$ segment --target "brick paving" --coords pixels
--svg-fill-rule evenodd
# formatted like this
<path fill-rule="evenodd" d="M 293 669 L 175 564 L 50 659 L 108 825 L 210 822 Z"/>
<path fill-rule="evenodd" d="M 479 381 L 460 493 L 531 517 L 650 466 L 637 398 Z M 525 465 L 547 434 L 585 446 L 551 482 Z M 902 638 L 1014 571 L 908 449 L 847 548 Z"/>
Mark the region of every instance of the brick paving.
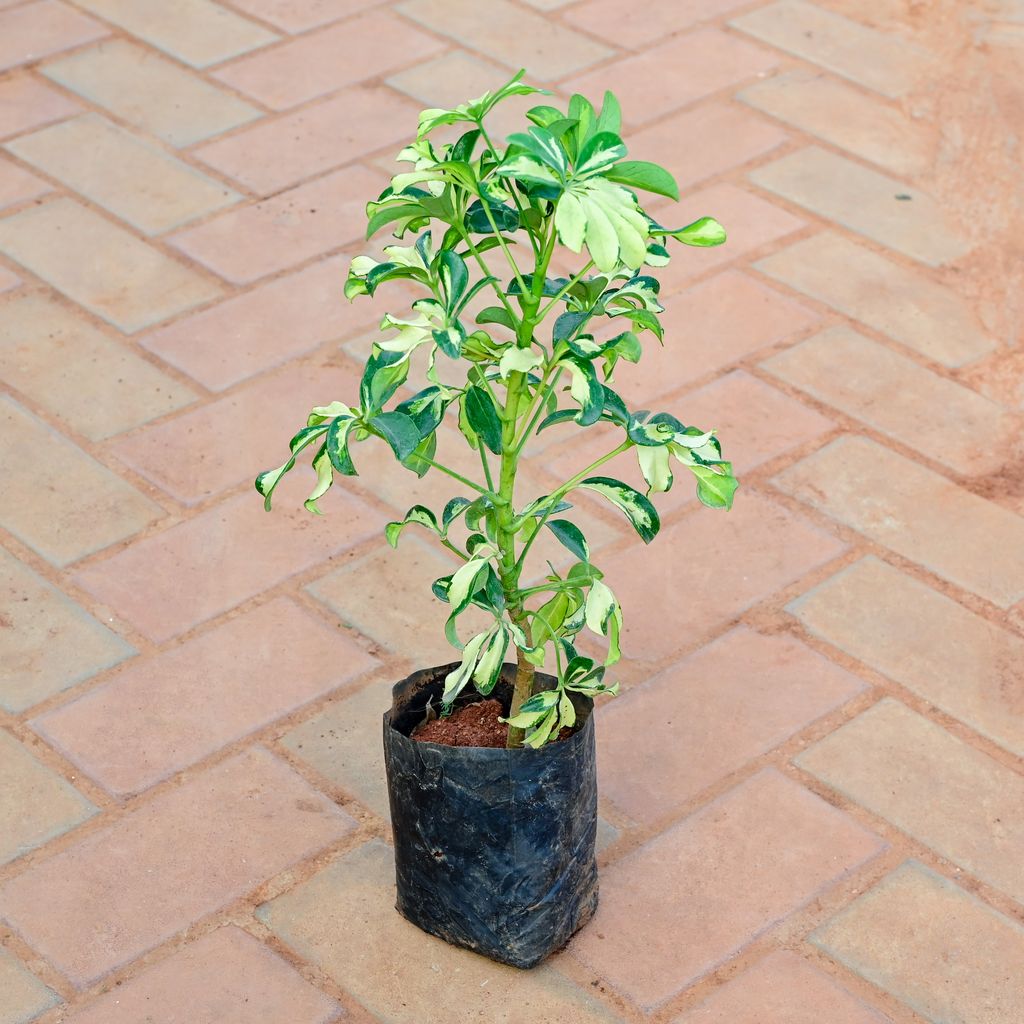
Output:
<path fill-rule="evenodd" d="M 487 1021 L 586 1024 L 1020 1024 L 1024 1011 L 1024 567 L 1020 229 L 1020 3 L 910 5 L 849 0 L 655 0 L 638 8 L 607 0 L 0 0 L 0 594 L 0 1024 L 296 1024 Z M 378 721 L 392 680 L 449 656 L 428 582 L 451 568 L 446 554 L 414 538 L 385 553 L 380 528 L 395 511 L 448 496 L 448 487 L 363 458 L 360 476 L 326 497 L 322 521 L 301 511 L 302 481 L 283 483 L 274 516 L 265 516 L 250 484 L 309 406 L 352 394 L 369 332 L 396 295 L 349 307 L 339 286 L 363 232 L 363 209 L 421 106 L 459 103 L 523 66 L 564 99 L 573 89 L 619 92 L 633 154 L 668 164 L 684 187 L 681 217 L 716 214 L 731 231 L 723 249 L 681 253 L 664 273 L 666 346 L 619 373 L 626 398 L 717 426 L 744 482 L 731 514 L 709 514 L 681 488 L 659 498 L 666 527 L 651 550 L 598 510 L 591 541 L 626 607 L 622 696 L 600 712 L 602 909 L 587 930 L 539 970 L 525 975 L 440 944 L 395 915 Z M 582 438 L 543 437 L 526 478 L 539 492 L 603 450 L 598 426 Z"/>

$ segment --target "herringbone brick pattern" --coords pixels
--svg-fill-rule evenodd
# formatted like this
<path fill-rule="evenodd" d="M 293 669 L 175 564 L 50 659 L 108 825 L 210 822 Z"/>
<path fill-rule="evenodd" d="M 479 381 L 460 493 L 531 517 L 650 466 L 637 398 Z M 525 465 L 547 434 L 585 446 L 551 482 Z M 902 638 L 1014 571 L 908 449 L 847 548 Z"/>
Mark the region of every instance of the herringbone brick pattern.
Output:
<path fill-rule="evenodd" d="M 0 1024 L 316 1024 L 330 1021 L 687 1024 L 1020 1024 L 1024 1015 L 1024 560 L 1021 134 L 1024 7 L 1018 2 L 618 0 L 0 0 L 0 465 Z M 685 189 L 682 218 L 715 214 L 731 232 L 723 250 L 681 253 L 664 275 L 667 345 L 619 374 L 625 396 L 718 428 L 744 482 L 731 514 L 709 513 L 680 491 L 663 496 L 665 531 L 650 550 L 596 509 L 592 540 L 626 609 L 624 696 L 600 710 L 602 910 L 568 949 L 529 975 L 498 967 L 425 936 L 394 914 L 378 723 L 393 679 L 447 657 L 426 585 L 449 568 L 446 556 L 413 539 L 385 558 L 379 527 L 416 500 L 448 496 L 444 483 L 372 463 L 313 520 L 298 507 L 303 481 L 287 482 L 270 517 L 250 487 L 310 406 L 350 396 L 381 304 L 345 305 L 340 282 L 363 231 L 363 207 L 421 108 L 464 101 L 523 67 L 563 98 L 576 89 L 620 94 L 633 153 L 672 167 Z M 601 439 L 594 435 L 542 447 L 527 477 L 538 491 L 565 477 Z"/>

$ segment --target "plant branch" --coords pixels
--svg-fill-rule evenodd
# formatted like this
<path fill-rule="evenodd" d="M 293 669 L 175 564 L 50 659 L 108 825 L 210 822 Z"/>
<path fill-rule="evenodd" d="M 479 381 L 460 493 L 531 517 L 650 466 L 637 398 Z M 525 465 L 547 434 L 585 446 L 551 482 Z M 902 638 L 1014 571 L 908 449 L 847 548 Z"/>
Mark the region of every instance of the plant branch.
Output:
<path fill-rule="evenodd" d="M 453 470 L 424 456 L 416 456 L 418 458 L 451 477 L 470 487 L 479 493 L 497 500 L 499 496 L 492 491 L 472 481 Z"/>
<path fill-rule="evenodd" d="M 594 470 L 619 454 L 633 446 L 633 442 L 627 439 L 617 448 L 598 459 L 557 489 L 549 497 L 548 508 L 540 519 L 537 529 L 524 545 L 516 565 L 517 571 L 521 573 L 525 558 L 533 542 L 540 532 L 560 500 Z"/>
<path fill-rule="evenodd" d="M 540 312 L 538 319 L 542 321 L 552 307 L 565 296 L 570 289 L 583 278 L 583 277 L 594 265 L 593 260 L 589 260 L 585 266 L 574 276 L 568 282 L 548 303 Z"/>

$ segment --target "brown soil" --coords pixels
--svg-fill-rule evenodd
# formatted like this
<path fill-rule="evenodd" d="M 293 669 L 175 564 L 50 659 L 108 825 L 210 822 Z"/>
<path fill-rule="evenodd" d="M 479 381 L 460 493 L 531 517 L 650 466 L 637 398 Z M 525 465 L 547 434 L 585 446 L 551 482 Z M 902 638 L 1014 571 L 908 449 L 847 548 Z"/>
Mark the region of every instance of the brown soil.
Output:
<path fill-rule="evenodd" d="M 506 747 L 508 726 L 498 720 L 503 714 L 502 704 L 497 700 L 491 699 L 462 706 L 446 718 L 437 718 L 418 727 L 412 734 L 412 739 L 454 746 L 481 747 Z"/>
<path fill-rule="evenodd" d="M 501 703 L 494 699 L 464 705 L 447 718 L 437 718 L 417 727 L 412 734 L 413 739 L 423 742 L 431 742 L 453 746 L 502 748 L 506 746 L 508 726 L 497 719 L 504 714 Z M 573 730 L 562 727 L 555 741 L 563 740 L 572 734 Z"/>

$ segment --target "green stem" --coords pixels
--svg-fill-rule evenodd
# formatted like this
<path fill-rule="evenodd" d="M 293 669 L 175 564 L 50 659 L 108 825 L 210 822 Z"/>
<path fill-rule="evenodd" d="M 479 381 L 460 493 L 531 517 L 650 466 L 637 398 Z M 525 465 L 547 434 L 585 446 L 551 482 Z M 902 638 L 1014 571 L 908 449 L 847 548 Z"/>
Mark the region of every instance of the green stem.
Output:
<path fill-rule="evenodd" d="M 479 452 L 484 473 L 488 487 L 493 493 L 494 485 L 491 472 L 484 445 L 481 443 L 479 446 Z"/>
<path fill-rule="evenodd" d="M 496 160 L 500 159 L 497 151 L 481 119 L 476 122 L 481 132 L 482 137 Z M 507 185 L 519 215 L 522 224 L 525 212 L 514 183 Z M 528 235 L 535 258 L 541 256 L 533 234 L 528 231 Z M 486 197 L 480 196 L 482 205 L 487 205 Z"/>
<path fill-rule="evenodd" d="M 501 232 L 491 212 L 489 204 L 485 198 L 481 205 L 498 243 L 506 258 L 520 287 L 521 293 L 525 296 L 527 292 L 525 282 Z"/>
<path fill-rule="evenodd" d="M 548 509 L 540 519 L 537 529 L 525 544 L 517 562 L 517 571 L 521 573 L 525 558 L 533 542 L 540 533 L 559 501 L 594 470 L 611 459 L 633 446 L 633 441 L 626 440 L 618 447 L 600 458 L 574 476 L 550 495 Z"/>
<path fill-rule="evenodd" d="M 520 453 L 533 432 L 535 426 L 543 412 L 548 395 L 553 391 L 564 372 L 564 368 L 559 367 L 553 378 L 548 380 L 549 373 L 555 364 L 550 365 L 537 389 L 534 399 L 533 404 L 527 412 L 529 419 L 516 443 L 516 453 Z"/>
<path fill-rule="evenodd" d="M 520 319 L 508 299 L 499 282 L 492 273 L 467 232 L 461 224 L 455 224 L 463 240 L 468 247 L 470 252 L 474 257 L 485 277 L 491 278 L 491 287 L 514 322 L 519 323 Z M 482 205 L 486 207 L 486 202 Z"/>
<path fill-rule="evenodd" d="M 594 266 L 593 260 L 589 260 L 587 264 L 573 277 L 569 281 L 548 303 L 540 312 L 538 316 L 538 320 L 543 320 L 552 307 L 563 298 L 566 293 L 577 283 L 581 280 L 586 273 Z"/>
<path fill-rule="evenodd" d="M 421 456 L 416 456 L 428 464 L 482 494 L 494 499 L 498 497 L 493 491 L 483 487 L 453 470 L 428 458 Z"/>

